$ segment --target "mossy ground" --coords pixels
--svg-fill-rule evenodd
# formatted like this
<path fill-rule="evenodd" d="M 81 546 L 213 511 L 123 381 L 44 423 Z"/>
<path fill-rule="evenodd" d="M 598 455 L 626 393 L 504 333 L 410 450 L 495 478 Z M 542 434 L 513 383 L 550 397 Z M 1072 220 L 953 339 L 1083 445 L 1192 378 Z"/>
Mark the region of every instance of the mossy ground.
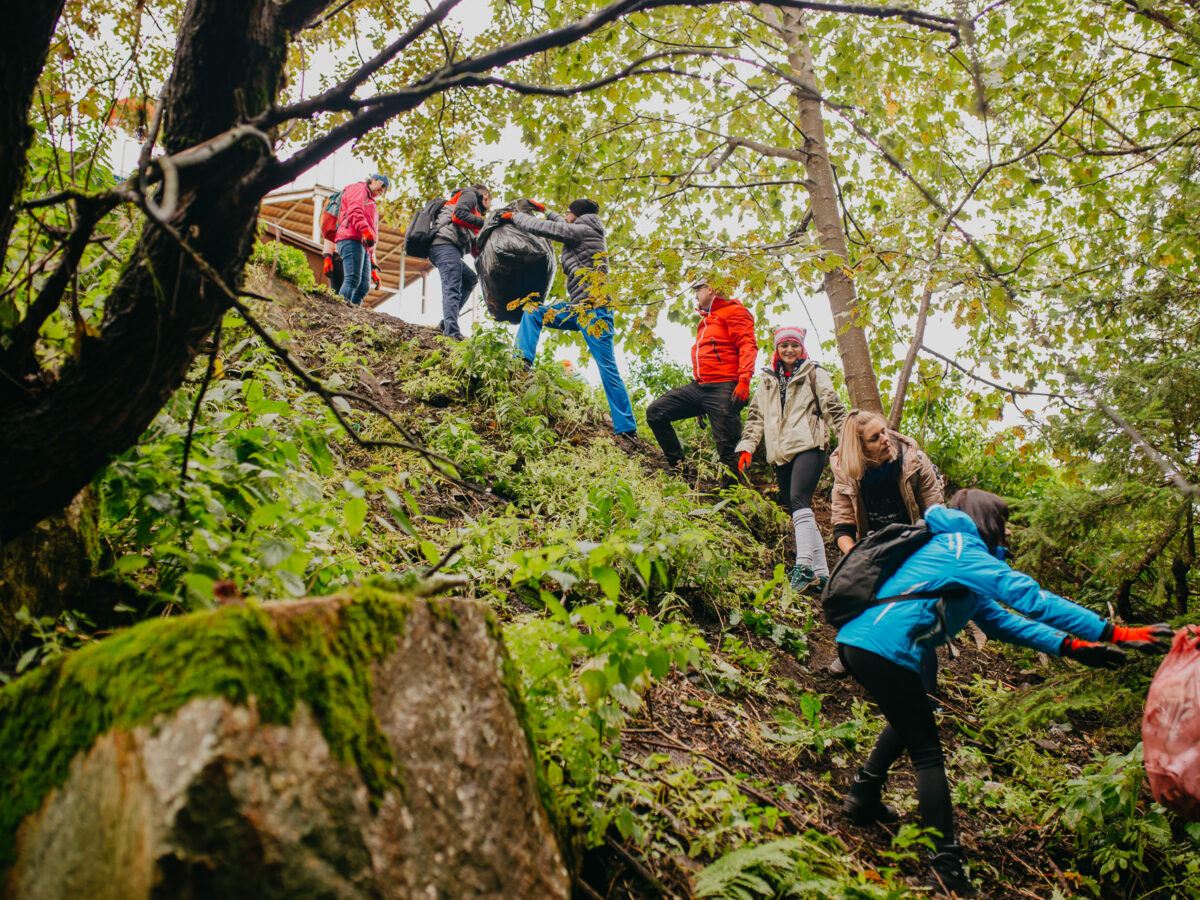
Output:
<path fill-rule="evenodd" d="M 410 600 L 375 589 L 360 588 L 346 594 L 340 603 L 297 603 L 282 613 L 250 605 L 148 622 L 117 633 L 39 669 L 0 691 L 0 747 L 5 748 L 0 783 L 0 870 L 11 864 L 16 830 L 23 818 L 37 809 L 48 792 L 65 781 L 72 759 L 107 731 L 145 725 L 199 697 L 221 697 L 240 705 L 255 697 L 263 721 L 287 724 L 299 700 L 310 706 L 335 758 L 358 767 L 374 798 L 402 786 L 396 760 L 372 709 L 372 664 L 393 650 L 395 638 L 403 633 Z"/>

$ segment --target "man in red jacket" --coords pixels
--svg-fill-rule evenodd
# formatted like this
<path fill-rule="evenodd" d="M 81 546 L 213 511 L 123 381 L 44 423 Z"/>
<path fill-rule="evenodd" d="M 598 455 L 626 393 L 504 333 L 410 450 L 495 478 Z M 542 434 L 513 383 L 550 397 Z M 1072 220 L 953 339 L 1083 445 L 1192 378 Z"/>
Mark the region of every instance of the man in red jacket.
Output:
<path fill-rule="evenodd" d="M 703 414 L 708 418 L 722 463 L 735 473 L 737 456 L 735 450 L 741 434 L 741 409 L 747 404 L 757 353 L 753 316 L 739 301 L 720 296 L 704 279 L 692 285 L 696 295 L 697 310 L 702 316 L 691 353 L 694 379 L 691 383 L 671 390 L 651 403 L 646 411 L 646 420 L 672 469 L 677 471 L 683 464 L 683 451 L 672 425 L 673 421 Z"/>

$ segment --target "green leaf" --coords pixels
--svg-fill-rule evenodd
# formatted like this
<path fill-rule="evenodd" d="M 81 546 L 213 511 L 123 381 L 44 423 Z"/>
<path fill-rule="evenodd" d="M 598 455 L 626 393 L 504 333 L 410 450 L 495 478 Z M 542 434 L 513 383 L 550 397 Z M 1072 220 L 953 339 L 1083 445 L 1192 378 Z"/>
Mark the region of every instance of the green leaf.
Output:
<path fill-rule="evenodd" d="M 348 534 L 355 537 L 362 531 L 368 507 L 365 498 L 361 496 L 352 496 L 343 504 L 343 524 Z"/>
<path fill-rule="evenodd" d="M 618 572 L 610 567 L 591 567 L 591 574 L 600 586 L 606 597 L 614 603 L 618 600 L 620 592 L 620 578 Z"/>

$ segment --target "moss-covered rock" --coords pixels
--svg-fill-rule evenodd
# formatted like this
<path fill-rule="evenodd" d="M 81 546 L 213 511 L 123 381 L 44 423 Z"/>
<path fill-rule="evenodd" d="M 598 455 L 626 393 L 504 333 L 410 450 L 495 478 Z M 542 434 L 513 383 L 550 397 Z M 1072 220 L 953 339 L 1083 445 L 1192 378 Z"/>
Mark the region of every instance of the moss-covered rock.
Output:
<path fill-rule="evenodd" d="M 140 625 L 29 675 L 0 692 L 0 746 L 7 748 L 0 777 L 0 850 L 7 897 L 260 896 L 305 897 L 434 896 L 567 896 L 566 876 L 534 777 L 530 745 L 506 685 L 506 655 L 485 609 L 463 601 L 414 599 L 363 588 L 352 595 L 241 607 Z"/>

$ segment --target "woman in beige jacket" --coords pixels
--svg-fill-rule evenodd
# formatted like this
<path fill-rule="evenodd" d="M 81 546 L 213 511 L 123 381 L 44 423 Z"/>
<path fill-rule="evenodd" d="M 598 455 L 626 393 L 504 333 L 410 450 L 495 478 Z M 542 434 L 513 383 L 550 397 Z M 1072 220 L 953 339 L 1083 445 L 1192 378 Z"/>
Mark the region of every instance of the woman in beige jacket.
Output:
<path fill-rule="evenodd" d="M 822 589 L 829 575 L 823 539 L 811 509 L 812 496 L 825 465 L 831 436 L 840 427 L 847 414 L 827 372 L 809 358 L 803 346 L 804 328 L 783 327 L 774 332 L 775 353 L 771 367 L 763 369 L 748 410 L 741 440 L 737 447 L 739 472 L 745 469 L 760 439 L 764 439 L 767 460 L 774 466 L 781 497 L 791 510 L 796 542 L 796 563 L 788 578 L 795 590 Z"/>
<path fill-rule="evenodd" d="M 880 414 L 854 409 L 844 420 L 838 449 L 829 457 L 835 480 L 831 502 L 833 535 L 839 549 L 845 554 L 863 536 L 894 522 L 913 523 L 920 519 L 927 507 L 945 502 L 940 474 L 915 440 L 891 430 Z"/>

